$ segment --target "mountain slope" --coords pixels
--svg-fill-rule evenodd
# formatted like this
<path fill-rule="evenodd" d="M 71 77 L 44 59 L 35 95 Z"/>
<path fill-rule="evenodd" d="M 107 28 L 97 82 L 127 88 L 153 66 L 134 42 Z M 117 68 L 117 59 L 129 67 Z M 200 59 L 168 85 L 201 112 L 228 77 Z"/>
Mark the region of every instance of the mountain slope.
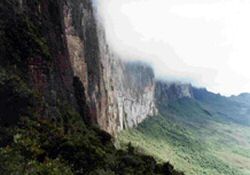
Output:
<path fill-rule="evenodd" d="M 153 109 L 155 107 L 151 103 L 154 91 L 154 85 L 152 71 L 148 75 L 145 82 L 141 77 L 148 68 L 143 65 L 134 65 L 133 69 L 140 69 L 139 73 L 135 71 L 140 77 L 134 81 L 141 81 L 139 92 L 139 96 L 132 88 L 124 92 L 122 81 L 114 84 L 114 79 L 106 71 L 113 66 L 112 73 L 121 70 L 116 77 L 121 78 L 132 75 L 126 74 L 126 70 L 120 69 L 127 66 L 118 59 L 116 64 L 108 53 L 107 60 L 103 58 L 103 53 L 98 49 L 109 47 L 104 43 L 100 46 L 95 18 L 91 0 L 0 0 L 0 7 L 0 133 L 0 175 L 16 174 L 25 175 L 59 175 L 63 174 L 70 175 L 74 174 L 95 175 L 113 175 L 146 174 L 179 175 L 184 174 L 174 170 L 173 166 L 168 163 L 158 164 L 152 157 L 137 153 L 130 144 L 126 151 L 114 149 L 111 135 L 100 129 L 101 128 L 114 134 L 120 129 L 125 115 L 120 107 L 124 106 L 124 100 L 128 96 L 132 96 L 132 101 L 138 100 L 139 103 L 129 103 L 133 108 L 142 107 Z M 118 89 L 126 95 L 121 97 L 119 105 L 116 97 Z M 147 112 L 152 110 L 147 110 L 140 119 L 147 116 Z M 117 115 L 117 111 L 123 115 Z M 136 114 L 130 117 L 138 117 Z"/>
<path fill-rule="evenodd" d="M 159 111 L 159 115 L 147 119 L 134 130 L 126 131 L 122 132 L 119 136 L 119 141 L 121 145 L 130 141 L 135 146 L 140 150 L 155 156 L 160 160 L 169 161 L 174 164 L 179 169 L 190 175 L 203 174 L 233 175 L 250 174 L 250 133 L 249 116 L 246 111 L 242 112 L 243 105 L 236 101 L 222 96 L 218 94 L 214 94 L 204 89 L 199 89 L 189 86 L 189 90 L 183 88 L 185 85 L 178 85 L 166 86 L 161 84 L 159 93 L 161 98 L 157 101 Z M 173 96 L 174 92 L 179 92 Z M 179 89 L 185 89 L 183 92 Z"/>

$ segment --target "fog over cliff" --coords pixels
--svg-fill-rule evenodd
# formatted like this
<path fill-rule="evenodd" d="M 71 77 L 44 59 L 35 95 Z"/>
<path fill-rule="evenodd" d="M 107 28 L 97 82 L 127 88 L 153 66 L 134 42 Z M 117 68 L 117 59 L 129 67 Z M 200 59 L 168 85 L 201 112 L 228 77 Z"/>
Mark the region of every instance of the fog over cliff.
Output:
<path fill-rule="evenodd" d="M 152 65 L 158 78 L 162 78 L 173 81 L 180 81 L 189 82 L 197 86 L 205 87 L 214 92 L 218 92 L 227 95 L 236 94 L 250 91 L 250 78 L 249 59 L 250 55 L 249 51 L 250 39 L 250 20 L 248 19 L 250 15 L 250 2 L 245 0 L 240 1 L 236 0 L 167 0 L 95 0 L 96 5 L 105 27 L 109 43 L 114 50 L 125 59 L 145 61 Z"/>

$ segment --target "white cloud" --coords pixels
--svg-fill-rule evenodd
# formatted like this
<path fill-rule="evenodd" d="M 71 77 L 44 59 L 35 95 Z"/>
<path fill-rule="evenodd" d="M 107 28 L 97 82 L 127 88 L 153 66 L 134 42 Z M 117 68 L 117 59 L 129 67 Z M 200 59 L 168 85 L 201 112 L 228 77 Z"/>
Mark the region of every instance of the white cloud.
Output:
<path fill-rule="evenodd" d="M 165 77 L 171 80 L 189 81 L 198 86 L 204 86 L 215 92 L 219 92 L 226 95 L 235 94 L 246 91 L 250 92 L 250 18 L 250 2 L 247 0 L 98 0 L 99 11 L 103 17 L 104 22 L 107 33 L 108 40 L 115 51 L 122 55 L 126 59 L 136 59 L 148 62 L 153 66 L 158 77 Z"/>

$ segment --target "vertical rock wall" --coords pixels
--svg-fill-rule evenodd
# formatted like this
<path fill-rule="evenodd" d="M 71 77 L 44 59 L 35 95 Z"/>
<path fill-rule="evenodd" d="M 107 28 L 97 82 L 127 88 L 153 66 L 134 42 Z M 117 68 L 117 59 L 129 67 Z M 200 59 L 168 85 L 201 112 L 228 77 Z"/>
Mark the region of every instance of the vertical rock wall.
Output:
<path fill-rule="evenodd" d="M 123 129 L 135 126 L 149 115 L 153 115 L 156 111 L 154 103 L 154 75 L 152 69 L 145 64 L 131 63 L 127 63 L 123 61 L 115 54 L 111 50 L 106 40 L 105 32 L 100 20 L 99 22 L 96 15 L 91 5 L 91 1 L 68 0 L 64 7 L 64 19 L 66 28 L 65 28 L 71 63 L 73 67 L 74 75 L 79 77 L 85 88 L 86 100 L 89 107 L 89 118 L 96 122 L 105 130 L 113 134 Z"/>
<path fill-rule="evenodd" d="M 102 64 L 103 72 L 104 85 L 108 96 L 107 111 L 107 116 L 106 120 L 100 120 L 101 126 L 106 126 L 109 131 L 119 131 L 128 128 L 135 127 L 147 117 L 154 115 L 157 111 L 155 106 L 154 95 L 155 83 L 153 70 L 147 65 L 143 63 L 135 62 L 128 62 L 124 61 L 116 54 L 110 48 L 108 44 L 105 36 L 105 32 L 100 21 L 98 21 L 98 32 L 100 55 Z"/>
<path fill-rule="evenodd" d="M 102 76 L 102 67 L 100 57 L 99 46 L 97 32 L 97 27 L 91 2 L 90 0 L 83 1 L 81 0 L 67 0 L 64 4 L 64 15 L 65 31 L 70 58 L 74 73 L 74 76 L 78 77 L 82 83 L 84 88 L 85 97 L 84 101 L 88 104 L 87 118 L 93 122 L 98 122 L 99 118 L 103 118 L 106 117 L 106 110 L 107 96 L 106 92 L 104 88 L 104 84 Z M 79 107 L 82 108 L 82 106 Z"/>
<path fill-rule="evenodd" d="M 153 115 L 156 112 L 154 100 L 154 94 L 155 84 L 153 71 L 146 64 L 138 63 L 129 63 L 125 62 L 109 48 L 101 21 L 98 20 L 90 0 L 3 0 L 0 4 L 0 13 L 2 17 L 0 20 L 0 32 L 1 40 L 0 45 L 0 66 L 7 70 L 12 71 L 12 74 L 17 74 L 35 90 L 41 99 L 41 103 L 36 111 L 36 116 L 52 118 L 55 120 L 65 120 L 65 108 L 72 108 L 76 110 L 89 122 L 96 123 L 103 129 L 114 135 L 119 131 L 126 128 L 135 126 L 149 115 Z"/>

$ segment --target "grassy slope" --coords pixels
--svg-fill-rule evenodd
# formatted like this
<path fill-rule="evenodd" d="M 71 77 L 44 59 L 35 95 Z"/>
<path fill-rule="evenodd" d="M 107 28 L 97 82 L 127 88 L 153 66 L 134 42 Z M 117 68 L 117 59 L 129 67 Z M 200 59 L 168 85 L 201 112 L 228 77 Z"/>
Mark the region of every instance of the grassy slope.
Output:
<path fill-rule="evenodd" d="M 128 131 L 122 132 L 119 137 L 118 140 L 121 145 L 130 141 L 142 151 L 153 155 L 160 160 L 169 161 L 177 167 L 177 169 L 183 170 L 186 174 L 191 175 L 195 174 L 201 175 L 205 174 L 210 175 L 230 175 L 232 174 L 239 175 L 243 174 L 248 175 L 250 174 L 250 127 L 247 125 L 243 125 L 242 119 L 235 122 L 235 118 L 229 116 L 226 112 L 226 105 L 233 102 L 228 101 L 225 105 L 225 101 L 220 98 L 218 99 L 209 99 L 208 101 L 201 99 L 198 101 L 190 99 L 183 99 L 166 106 L 161 105 L 160 114 L 157 116 L 149 118 L 142 123 L 138 128 Z M 225 107 L 220 107 L 220 100 L 222 100 Z M 234 106 L 236 110 L 238 108 Z"/>

